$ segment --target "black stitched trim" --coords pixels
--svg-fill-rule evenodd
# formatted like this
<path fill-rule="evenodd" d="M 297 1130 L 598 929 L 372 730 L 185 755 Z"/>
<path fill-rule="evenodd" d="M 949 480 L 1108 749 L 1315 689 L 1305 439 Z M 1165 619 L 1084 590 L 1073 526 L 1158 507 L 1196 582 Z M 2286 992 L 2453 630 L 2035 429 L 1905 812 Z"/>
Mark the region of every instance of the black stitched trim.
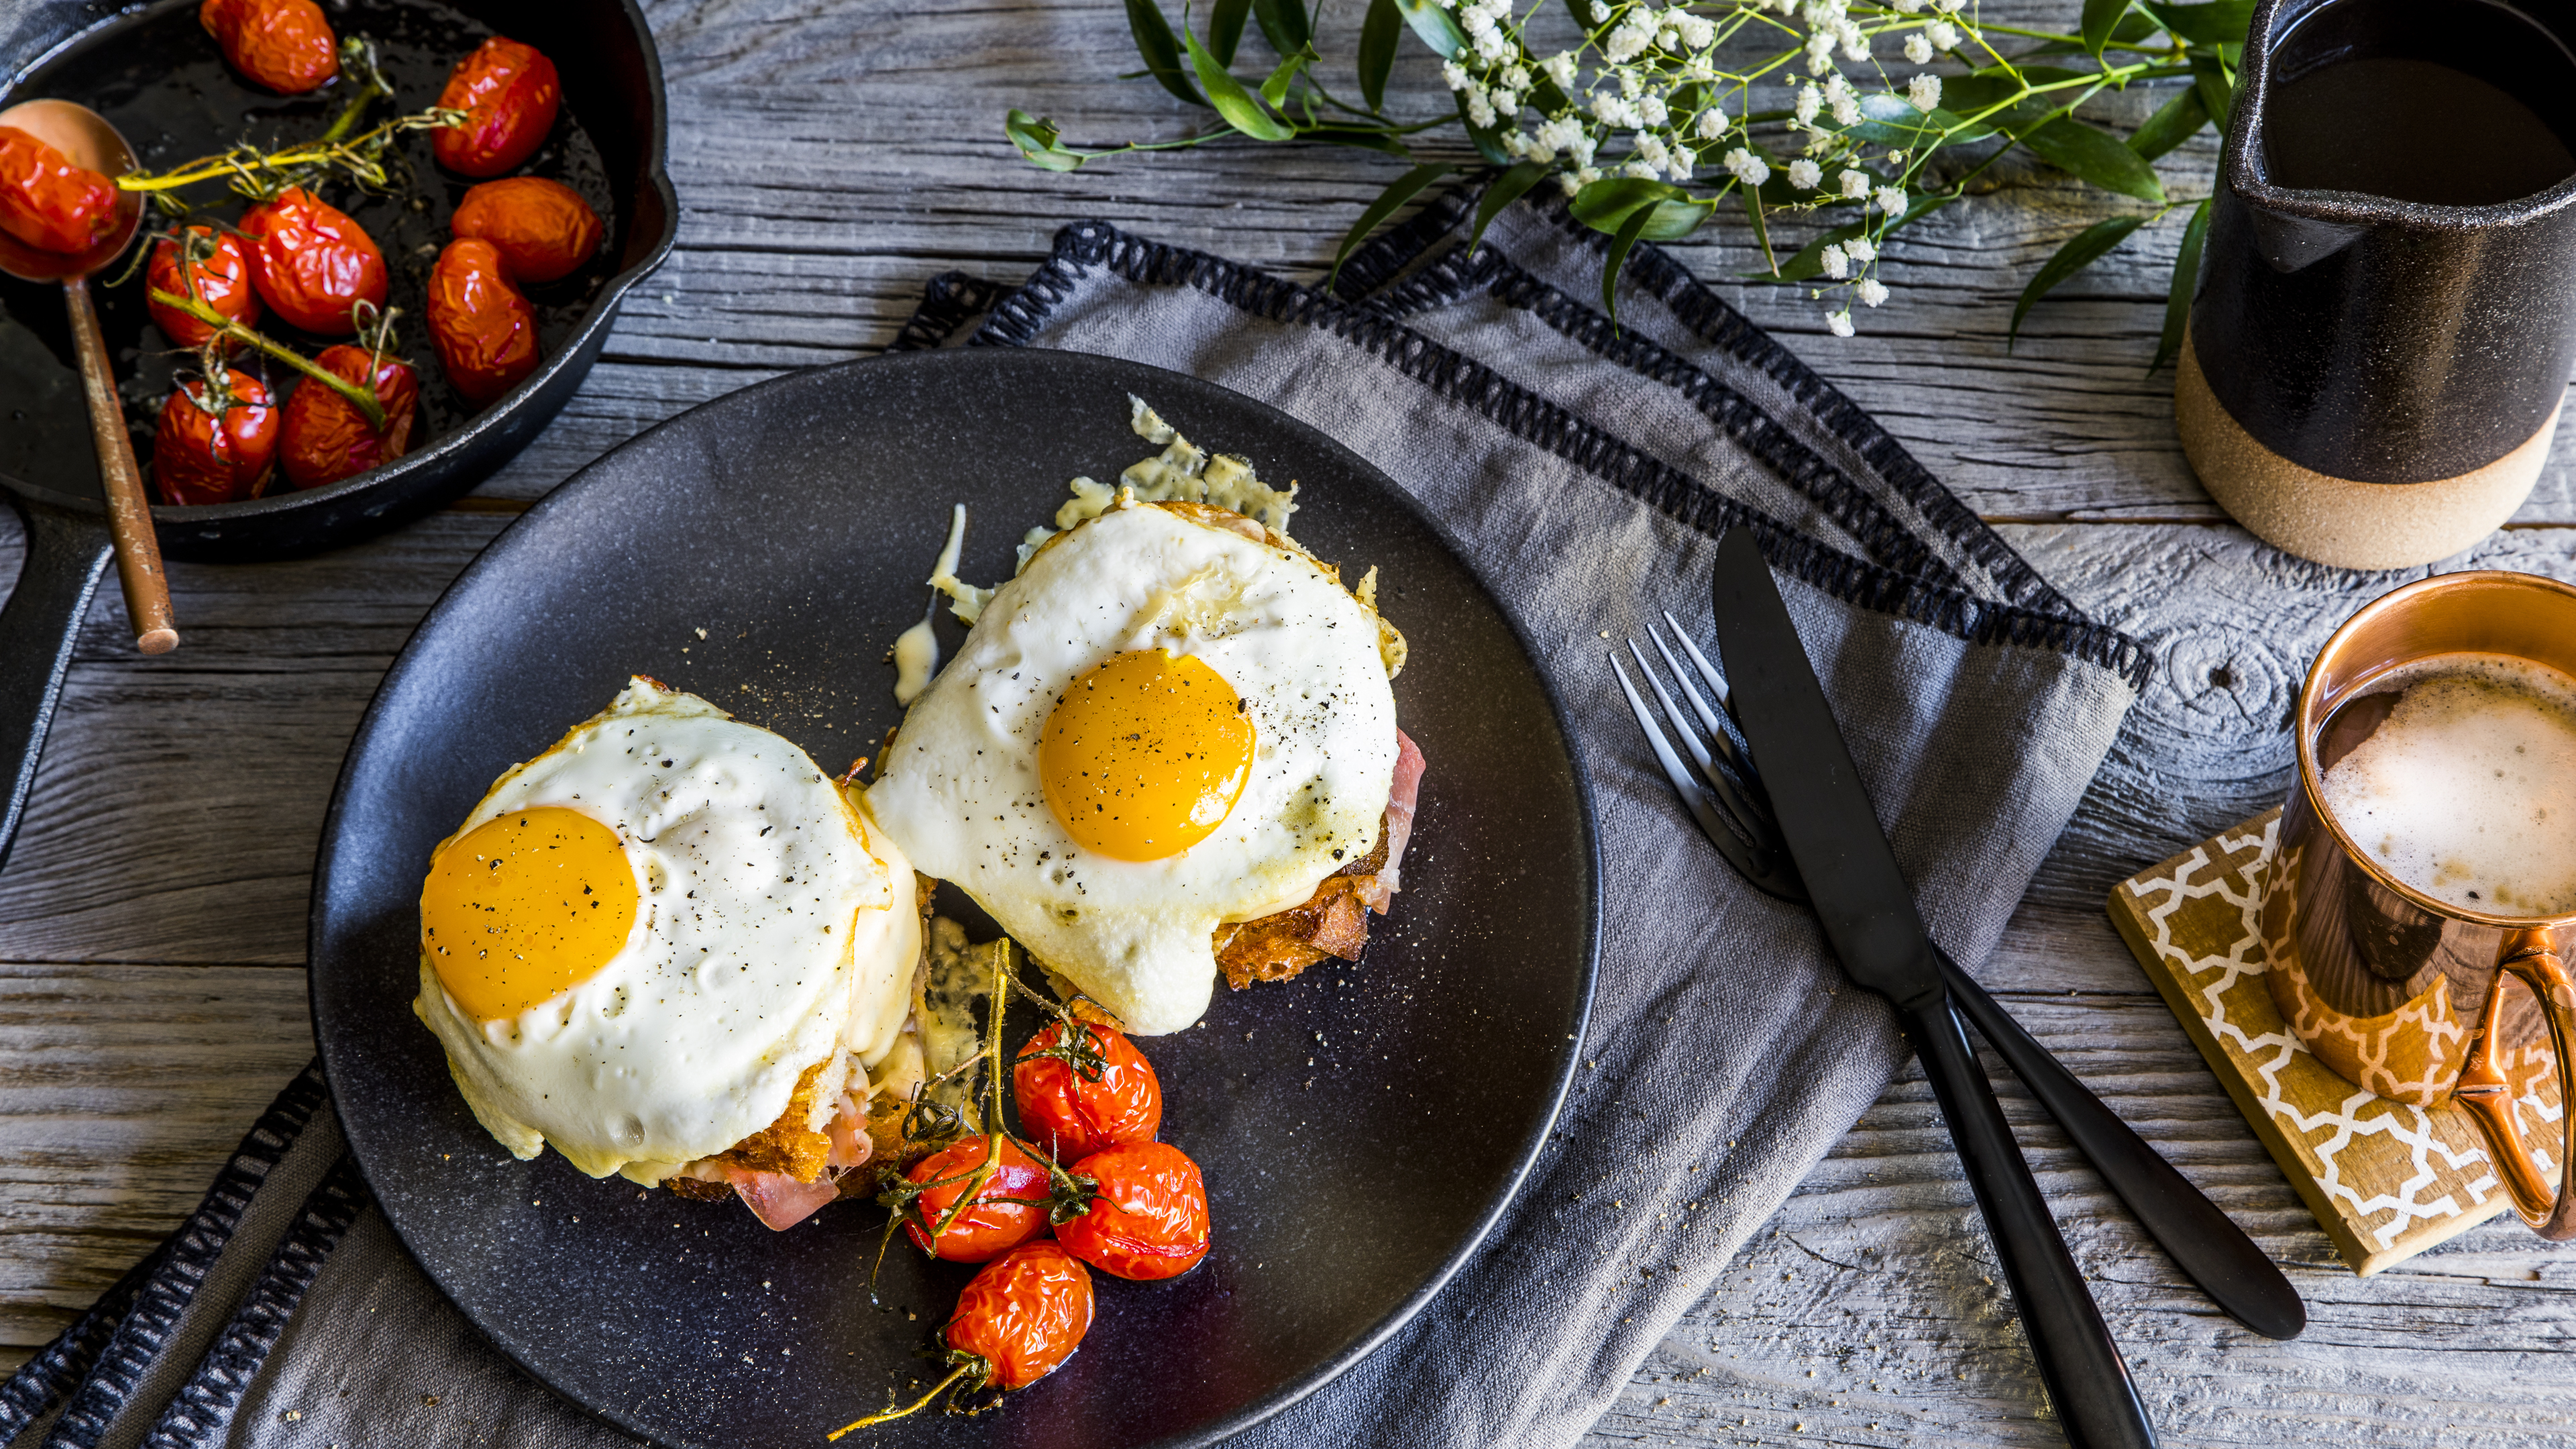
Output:
<path fill-rule="evenodd" d="M 1103 221 L 1072 223 L 1058 232 L 1055 253 L 1021 287 L 1000 303 L 969 345 L 1029 346 L 1047 319 L 1092 269 L 1104 266 L 1138 285 L 1189 286 L 1265 321 L 1317 327 L 1359 348 L 1434 392 L 1713 538 L 1737 523 L 1753 528 L 1768 560 L 1776 567 L 1847 602 L 1941 629 L 1971 642 L 2046 647 L 2102 667 L 2143 689 L 2151 661 L 2139 643 L 2069 611 L 2050 613 L 1993 603 L 1856 558 L 1801 535 L 1600 430 L 1499 375 L 1382 315 L 1211 255 L 1130 236 Z"/>
<path fill-rule="evenodd" d="M 1445 189 L 1404 222 L 1377 235 L 1342 265 L 1331 295 L 1352 303 L 1378 290 L 1418 260 L 1434 242 L 1469 218 L 1488 183 L 1476 182 Z"/>
<path fill-rule="evenodd" d="M 0 1386 L 0 1443 L 8 1443 L 62 1399 L 90 1369 L 147 1281 L 158 1271 L 168 1252 L 165 1242 L 126 1272 L 121 1279 Z"/>
<path fill-rule="evenodd" d="M 353 1159 L 345 1153 L 311 1194 L 259 1277 L 193 1373 L 166 1407 L 143 1449 L 212 1449 L 224 1439 L 233 1411 L 328 1257 L 369 1199 Z"/>
<path fill-rule="evenodd" d="M 962 325 L 989 311 L 1009 288 L 954 270 L 936 275 L 928 282 L 922 302 L 887 349 L 891 352 L 934 350 L 946 344 Z"/>
<path fill-rule="evenodd" d="M 1646 243 L 1631 249 L 1622 276 L 1659 301 L 1692 333 L 1762 371 L 1913 503 L 1933 526 L 1971 555 L 2015 605 L 2084 617 L 1866 412 L 1698 280 L 1661 248 Z M 1610 239 L 1584 225 L 1563 204 L 1544 208 L 1549 223 L 1592 253 L 1605 258 Z"/>
<path fill-rule="evenodd" d="M 1447 305 L 1479 290 L 1527 314 L 1601 358 L 1678 394 L 1779 478 L 1815 502 L 1880 564 L 1953 587 L 1966 587 L 1953 567 L 1858 484 L 1733 389 L 1632 329 L 1623 329 L 1486 245 L 1470 259 L 1464 246 L 1453 248 L 1381 299 L 1382 309 L 1396 318 Z"/>
<path fill-rule="evenodd" d="M 196 1291 L 223 1251 L 251 1200 L 329 1094 L 318 1058 L 281 1093 L 248 1133 L 196 1209 L 164 1246 L 163 1263 L 147 1280 L 47 1441 L 47 1449 L 91 1449 L 139 1388 L 142 1379 L 175 1330 Z"/>

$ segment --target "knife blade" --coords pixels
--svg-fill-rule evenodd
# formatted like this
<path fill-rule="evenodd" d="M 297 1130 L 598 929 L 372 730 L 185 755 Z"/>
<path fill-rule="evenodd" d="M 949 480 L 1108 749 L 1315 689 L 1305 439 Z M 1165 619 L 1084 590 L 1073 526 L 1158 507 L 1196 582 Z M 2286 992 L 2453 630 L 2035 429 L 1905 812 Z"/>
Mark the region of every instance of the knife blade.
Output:
<path fill-rule="evenodd" d="M 1939 1101 L 2028 1332 L 2029 1345 L 2069 1441 L 2077 1449 L 2154 1449 L 2157 1439 L 2118 1350 L 2013 1137 L 1940 977 L 1939 957 L 1753 533 L 1739 525 L 1720 540 L 1713 583 L 1716 630 L 1736 716 L 1770 796 L 1775 817 L 1830 944 L 1854 981 L 1891 999 Z"/>

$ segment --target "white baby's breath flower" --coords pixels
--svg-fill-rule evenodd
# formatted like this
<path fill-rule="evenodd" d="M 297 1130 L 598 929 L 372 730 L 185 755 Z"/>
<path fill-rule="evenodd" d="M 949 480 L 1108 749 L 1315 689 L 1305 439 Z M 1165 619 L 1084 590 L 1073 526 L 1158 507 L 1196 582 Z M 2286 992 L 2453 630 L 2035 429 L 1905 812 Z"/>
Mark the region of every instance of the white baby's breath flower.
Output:
<path fill-rule="evenodd" d="M 1614 64 L 1624 63 L 1643 53 L 1653 41 L 1653 31 L 1637 24 L 1632 19 L 1623 22 L 1610 33 L 1603 45 L 1604 58 Z"/>
<path fill-rule="evenodd" d="M 1800 89 L 1795 99 L 1793 112 L 1798 126 L 1812 125 L 1823 104 L 1823 96 L 1816 85 L 1808 84 Z"/>
<path fill-rule="evenodd" d="M 1480 91 L 1469 91 L 1466 98 L 1466 111 L 1469 122 L 1479 128 L 1490 128 L 1496 123 L 1495 111 L 1488 97 Z"/>
<path fill-rule="evenodd" d="M 1600 0 L 1592 0 L 1588 11 L 1592 24 L 1597 25 L 1605 24 L 1609 20 L 1610 12 L 1607 6 Z"/>
<path fill-rule="evenodd" d="M 1584 164 L 1578 167 L 1574 174 L 1581 184 L 1588 185 L 1600 179 L 1603 174 L 1598 168 L 1588 164 Z"/>
<path fill-rule="evenodd" d="M 1685 182 L 1691 179 L 1698 160 L 1697 154 L 1691 147 L 1676 144 L 1670 147 L 1666 170 L 1675 182 Z"/>
<path fill-rule="evenodd" d="M 1568 153 L 1580 168 L 1591 168 L 1599 140 L 1587 133 L 1578 135 L 1567 148 Z"/>
<path fill-rule="evenodd" d="M 1472 82 L 1472 78 L 1462 65 L 1453 60 L 1444 63 L 1442 67 L 1442 77 L 1448 88 L 1453 91 L 1464 91 Z"/>
<path fill-rule="evenodd" d="M 1890 0 L 1891 6 L 1900 13 L 1910 15 L 1920 13 L 1925 7 L 1925 0 Z"/>
<path fill-rule="evenodd" d="M 1835 38 L 1829 31 L 1817 31 L 1811 33 L 1805 45 L 1805 55 L 1808 69 L 1811 74 L 1821 74 L 1831 69 L 1831 55 Z"/>
<path fill-rule="evenodd" d="M 1832 114 L 1837 125 L 1846 127 L 1857 125 L 1863 118 L 1857 95 L 1847 94 L 1832 101 Z"/>
<path fill-rule="evenodd" d="M 1697 135 L 1702 141 L 1714 141 L 1726 134 L 1730 120 L 1722 110 L 1712 107 L 1699 114 L 1694 129 Z"/>
<path fill-rule="evenodd" d="M 1593 94 L 1590 98 L 1589 108 L 1595 120 L 1604 125 L 1617 126 L 1626 109 L 1624 101 L 1615 94 L 1601 92 Z"/>
<path fill-rule="evenodd" d="M 1838 103 L 1855 94 L 1849 80 L 1840 74 L 1835 74 L 1824 79 L 1821 88 L 1824 99 L 1829 103 Z"/>
<path fill-rule="evenodd" d="M 1501 75 L 1500 85 L 1513 91 L 1526 91 L 1531 87 L 1531 73 L 1523 66 L 1516 64 L 1506 68 Z"/>
<path fill-rule="evenodd" d="M 1642 124 L 1649 126 L 1663 126 L 1669 118 L 1668 108 L 1662 97 L 1650 94 L 1641 98 L 1636 104 L 1636 110 Z"/>
<path fill-rule="evenodd" d="M 1895 186 L 1886 186 L 1878 189 L 1874 197 L 1876 206 L 1891 218 L 1901 215 L 1907 208 L 1907 195 L 1902 188 Z"/>
<path fill-rule="evenodd" d="M 1842 197 L 1857 199 L 1866 197 L 1870 194 L 1872 178 L 1865 173 L 1856 169 L 1844 169 L 1838 177 L 1837 182 Z"/>
<path fill-rule="evenodd" d="M 1877 255 L 1875 245 L 1866 237 L 1856 237 L 1843 244 L 1846 252 L 1855 262 L 1866 264 L 1875 260 Z"/>
<path fill-rule="evenodd" d="M 1639 159 L 1651 169 L 1659 171 L 1665 168 L 1669 161 L 1669 150 L 1661 138 L 1651 133 L 1642 133 L 1636 138 L 1635 150 Z"/>
<path fill-rule="evenodd" d="M 1829 331 L 1838 338 L 1848 338 L 1854 335 L 1854 328 L 1847 306 L 1844 310 L 1828 314 L 1826 320 Z"/>
<path fill-rule="evenodd" d="M 1511 41 L 1498 30 L 1490 30 L 1475 39 L 1474 45 L 1477 55 L 1489 64 L 1500 62 L 1512 51 Z"/>
<path fill-rule="evenodd" d="M 1654 180 L 1657 175 L 1656 169 L 1642 160 L 1630 160 L 1619 167 L 1619 174 L 1626 177 L 1644 180 Z"/>
<path fill-rule="evenodd" d="M 1849 260 L 1841 245 L 1829 244 L 1820 251 L 1819 260 L 1825 276 L 1837 280 L 1845 279 L 1849 273 Z"/>
<path fill-rule="evenodd" d="M 1876 308 L 1888 300 L 1889 290 L 1878 278 L 1872 277 L 1860 280 L 1855 290 L 1858 297 L 1867 306 Z"/>
<path fill-rule="evenodd" d="M 1871 42 L 1869 37 L 1856 26 L 1846 22 L 1841 38 L 1842 51 L 1846 59 L 1855 62 L 1867 61 L 1871 55 Z"/>
<path fill-rule="evenodd" d="M 1571 198 L 1580 190 L 1583 184 L 1574 173 L 1560 173 L 1557 178 L 1559 188 L 1564 196 Z"/>
<path fill-rule="evenodd" d="M 1496 20 L 1480 6 L 1471 4 L 1459 13 L 1460 27 L 1472 42 L 1496 31 Z"/>
<path fill-rule="evenodd" d="M 1570 151 L 1584 134 L 1581 122 L 1572 115 L 1545 120 L 1536 130 L 1536 140 L 1551 151 Z"/>
<path fill-rule="evenodd" d="M 1933 9 L 1944 15 L 1955 15 L 1962 7 L 1962 0 L 1930 0 Z"/>
<path fill-rule="evenodd" d="M 1822 175 L 1821 167 L 1812 159 L 1801 158 L 1790 161 L 1786 169 L 1786 176 L 1791 185 L 1800 190 L 1813 190 L 1820 184 Z"/>
<path fill-rule="evenodd" d="M 1576 67 L 1576 57 L 1570 52 L 1561 52 L 1541 62 L 1541 70 L 1561 89 L 1568 88 L 1572 85 Z"/>
<path fill-rule="evenodd" d="M 1519 111 L 1521 98 L 1517 93 L 1509 89 L 1498 89 L 1492 93 L 1491 102 L 1493 110 L 1500 115 L 1506 117 L 1516 116 Z"/>
<path fill-rule="evenodd" d="M 1936 51 L 1947 52 L 1955 50 L 1961 41 L 1956 27 L 1946 20 L 1936 20 L 1926 25 L 1922 33 L 1929 41 Z"/>
<path fill-rule="evenodd" d="M 1695 55 L 1689 59 L 1683 68 L 1683 75 L 1686 80 L 1706 83 L 1716 78 L 1716 71 L 1713 62 L 1705 55 Z"/>
<path fill-rule="evenodd" d="M 1679 31 L 1667 27 L 1657 31 L 1655 38 L 1656 48 L 1669 52 L 1679 52 L 1683 47 Z"/>
<path fill-rule="evenodd" d="M 1638 70 L 1632 68 L 1619 71 L 1617 78 L 1622 97 L 1632 101 L 1636 99 L 1643 93 L 1644 83 L 1643 78 Z"/>
<path fill-rule="evenodd" d="M 1694 50 L 1705 50 L 1714 42 L 1716 30 L 1714 23 L 1699 15 L 1676 11 L 1677 18 L 1668 21 L 1680 34 L 1685 44 Z"/>
<path fill-rule="evenodd" d="M 1917 65 L 1930 64 L 1935 52 L 1928 38 L 1919 32 L 1907 36 L 1904 42 L 1903 52 L 1908 62 Z"/>
<path fill-rule="evenodd" d="M 1926 72 L 1917 74 L 1908 80 L 1907 93 L 1908 100 L 1918 111 L 1929 112 L 1939 105 L 1943 83 L 1938 75 Z"/>
<path fill-rule="evenodd" d="M 1727 171 L 1746 186 L 1759 187 L 1769 179 L 1771 169 L 1764 161 L 1743 147 L 1737 147 L 1728 152 L 1721 162 Z"/>

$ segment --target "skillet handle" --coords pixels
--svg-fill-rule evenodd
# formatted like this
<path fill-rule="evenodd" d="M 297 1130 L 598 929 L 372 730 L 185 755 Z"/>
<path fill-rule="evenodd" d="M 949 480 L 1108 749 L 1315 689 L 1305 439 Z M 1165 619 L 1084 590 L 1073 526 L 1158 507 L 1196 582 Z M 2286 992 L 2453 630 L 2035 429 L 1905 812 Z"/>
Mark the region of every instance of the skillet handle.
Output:
<path fill-rule="evenodd" d="M 1899 1007 L 1900 1019 L 1935 1091 L 2028 1335 L 2030 1348 L 2071 1449 L 2155 1449 L 2157 1439 L 2122 1356 L 2016 1143 L 1982 1066 L 1970 1049 L 1962 1022 L 1944 993 L 1919 1007 Z"/>
<path fill-rule="evenodd" d="M 94 518 L 9 494 L 26 527 L 26 554 L 16 585 L 0 609 L 0 792 L 0 864 L 4 866 L 28 801 L 43 744 L 72 656 L 81 623 L 113 551 L 110 533 Z"/>

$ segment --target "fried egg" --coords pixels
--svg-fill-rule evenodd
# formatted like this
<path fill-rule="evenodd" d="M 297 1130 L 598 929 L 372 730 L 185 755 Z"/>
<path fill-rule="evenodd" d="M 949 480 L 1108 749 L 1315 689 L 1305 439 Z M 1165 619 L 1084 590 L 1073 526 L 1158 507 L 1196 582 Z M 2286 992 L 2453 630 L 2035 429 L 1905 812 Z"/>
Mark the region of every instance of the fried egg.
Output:
<path fill-rule="evenodd" d="M 617 1172 L 650 1185 L 775 1123 L 810 1070 L 818 1131 L 850 1084 L 891 1050 L 907 1013 L 922 934 L 905 855 L 798 746 L 698 699 L 638 676 L 606 709 L 503 777 L 434 853 L 423 889 L 418 1017 L 439 1037 L 456 1083 L 481 1124 L 521 1159 L 550 1145 L 594 1178 Z"/>
<path fill-rule="evenodd" d="M 871 813 L 918 869 L 961 886 L 1038 960 L 1145 1035 L 1187 1028 L 1206 1010 L 1216 975 L 1213 931 L 1304 903 L 1326 876 L 1368 853 L 1378 840 L 1397 756 L 1396 716 L 1378 618 L 1322 564 L 1258 523 L 1198 502 L 1139 504 L 1130 492 L 1096 516 L 1048 539 L 984 605 L 958 656 L 911 707 L 867 794 Z"/>

